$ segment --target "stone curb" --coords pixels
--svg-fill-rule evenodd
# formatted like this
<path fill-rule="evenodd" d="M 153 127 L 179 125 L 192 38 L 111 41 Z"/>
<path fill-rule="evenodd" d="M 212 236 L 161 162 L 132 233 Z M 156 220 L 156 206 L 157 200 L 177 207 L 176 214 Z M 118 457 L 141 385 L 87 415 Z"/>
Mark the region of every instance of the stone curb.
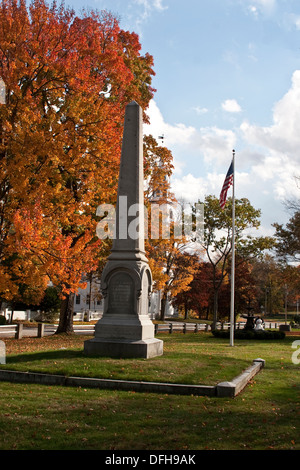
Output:
<path fill-rule="evenodd" d="M 107 379 L 102 379 L 82 377 L 77 377 L 46 374 L 30 372 L 25 372 L 6 370 L 0 370 L 0 381 L 6 381 L 20 383 L 30 383 L 48 385 L 69 386 L 106 389 L 155 393 L 177 394 L 184 395 L 202 395 L 215 396 L 215 387 L 213 386 L 177 384 L 136 381 L 131 381 Z"/>
<path fill-rule="evenodd" d="M 263 368 L 265 364 L 265 360 L 260 358 L 256 358 L 258 359 L 253 360 L 253 364 L 244 371 L 238 376 L 234 378 L 231 382 L 222 382 L 216 385 L 216 393 L 218 397 L 234 397 L 243 390 L 250 380 Z"/>
<path fill-rule="evenodd" d="M 5 381 L 17 383 L 31 383 L 44 385 L 61 386 L 67 386 L 93 388 L 155 393 L 159 393 L 185 395 L 192 395 L 222 397 L 235 397 L 247 384 L 251 378 L 259 372 L 266 362 L 262 359 L 255 359 L 250 367 L 230 382 L 221 382 L 215 386 L 195 385 L 165 383 L 103 379 L 80 377 L 70 377 L 57 375 L 29 372 L 14 371 L 8 370 L 0 370 L 0 381 Z"/>

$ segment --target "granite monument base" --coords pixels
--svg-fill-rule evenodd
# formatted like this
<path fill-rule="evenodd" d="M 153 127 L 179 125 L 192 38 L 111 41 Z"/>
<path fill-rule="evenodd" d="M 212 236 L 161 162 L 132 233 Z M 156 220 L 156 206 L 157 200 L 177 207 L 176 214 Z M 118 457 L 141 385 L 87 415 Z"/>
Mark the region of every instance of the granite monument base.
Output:
<path fill-rule="evenodd" d="M 84 346 L 84 352 L 88 355 L 94 355 L 104 357 L 133 358 L 143 358 L 147 359 L 158 356 L 163 355 L 163 341 L 159 340 L 155 338 L 135 341 L 133 340 L 117 340 L 95 338 L 85 341 Z"/>
<path fill-rule="evenodd" d="M 138 315 L 110 314 L 106 313 L 97 323 L 95 327 L 95 338 L 85 341 L 84 346 L 84 352 L 88 355 L 93 355 L 111 357 L 151 358 L 163 354 L 163 341 L 154 338 L 154 326 L 148 315 Z"/>

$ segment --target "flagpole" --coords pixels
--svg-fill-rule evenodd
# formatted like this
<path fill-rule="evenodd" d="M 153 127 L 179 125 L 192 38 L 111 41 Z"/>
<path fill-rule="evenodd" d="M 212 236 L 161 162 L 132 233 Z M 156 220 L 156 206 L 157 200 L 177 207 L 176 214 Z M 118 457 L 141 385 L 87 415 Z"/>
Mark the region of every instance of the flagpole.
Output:
<path fill-rule="evenodd" d="M 231 275 L 231 296 L 230 317 L 230 346 L 234 346 L 234 327 L 235 323 L 234 314 L 235 287 L 235 150 L 233 150 L 233 157 L 232 161 L 233 169 L 232 197 L 232 252 Z"/>

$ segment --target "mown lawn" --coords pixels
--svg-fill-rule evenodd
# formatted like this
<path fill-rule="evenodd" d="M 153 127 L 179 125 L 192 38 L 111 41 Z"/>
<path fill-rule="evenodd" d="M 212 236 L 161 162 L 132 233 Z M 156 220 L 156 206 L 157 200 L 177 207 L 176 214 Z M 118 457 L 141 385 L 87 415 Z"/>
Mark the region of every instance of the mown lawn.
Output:
<path fill-rule="evenodd" d="M 6 340 L 7 364 L 3 368 L 86 376 L 181 383 L 196 383 L 208 385 L 231 379 L 251 364 L 253 359 L 260 357 L 266 360 L 266 366 L 251 382 L 243 392 L 234 399 L 126 392 L 77 388 L 52 387 L 48 386 L 0 383 L 0 449 L 99 450 L 195 450 L 288 449 L 299 450 L 299 365 L 292 363 L 292 343 L 298 338 L 289 336 L 283 340 L 265 341 L 235 340 L 235 347 L 230 347 L 227 340 L 214 338 L 210 333 L 175 333 L 158 335 L 164 342 L 164 356 L 150 360 L 95 358 L 86 357 L 83 353 L 83 341 L 91 337 L 75 336 L 13 339 Z"/>

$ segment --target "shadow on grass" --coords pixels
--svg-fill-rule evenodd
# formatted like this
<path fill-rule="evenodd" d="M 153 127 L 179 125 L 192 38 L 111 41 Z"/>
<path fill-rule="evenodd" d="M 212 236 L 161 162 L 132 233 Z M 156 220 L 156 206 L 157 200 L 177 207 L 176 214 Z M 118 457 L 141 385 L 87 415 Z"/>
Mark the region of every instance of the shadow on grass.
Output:
<path fill-rule="evenodd" d="M 47 361 L 56 360 L 74 359 L 81 358 L 85 357 L 84 351 L 63 349 L 64 350 L 45 351 L 26 354 L 11 355 L 7 357 L 6 363 L 9 364 L 22 363 L 49 360 Z"/>
<path fill-rule="evenodd" d="M 215 338 L 210 334 L 177 334 L 167 335 L 160 334 L 159 338 L 165 341 L 164 355 L 149 359 L 139 358 L 113 358 L 108 356 L 86 355 L 82 347 L 76 343 L 76 349 L 70 347 L 53 349 L 54 345 L 47 344 L 47 350 L 31 352 L 27 351 L 21 353 L 19 351 L 7 356 L 6 364 L 0 367 L 6 369 L 29 370 L 38 372 L 106 378 L 176 383 L 213 385 L 221 381 L 231 380 L 250 366 L 255 358 L 260 357 L 266 358 L 268 370 L 280 370 L 283 353 L 281 350 L 273 351 L 273 346 L 286 345 L 293 341 L 292 339 L 260 341 L 244 340 L 236 340 L 234 349 L 230 348 L 227 339 Z"/>
<path fill-rule="evenodd" d="M 180 360 L 183 364 L 193 360 L 199 363 L 207 360 L 210 364 L 223 362 L 227 363 L 232 362 L 245 365 L 248 361 L 244 359 L 235 357 L 221 357 L 213 354 L 208 351 L 204 352 L 199 351 L 195 352 L 183 351 L 167 351 L 161 356 L 157 356 L 151 359 L 139 358 L 140 357 L 134 358 L 114 357 L 108 356 L 88 355 L 82 350 L 63 349 L 59 350 L 51 350 L 28 353 L 14 354 L 7 356 L 6 363 L 11 364 L 44 361 L 52 361 L 81 359 L 94 360 L 99 359 L 105 361 L 116 361 L 150 363 L 159 363 Z"/>
<path fill-rule="evenodd" d="M 170 383 L 214 385 L 220 381 L 231 380 L 251 364 L 247 360 L 228 357 L 224 358 L 202 355 L 193 354 L 188 352 L 174 353 L 170 352 L 166 355 L 150 359 L 136 358 L 117 358 L 93 356 L 88 356 L 81 350 L 69 350 L 46 351 L 9 356 L 6 365 L 1 366 L 1 368 L 22 370 L 27 369 L 33 372 L 67 375 L 85 376 L 90 377 L 148 381 Z"/>

